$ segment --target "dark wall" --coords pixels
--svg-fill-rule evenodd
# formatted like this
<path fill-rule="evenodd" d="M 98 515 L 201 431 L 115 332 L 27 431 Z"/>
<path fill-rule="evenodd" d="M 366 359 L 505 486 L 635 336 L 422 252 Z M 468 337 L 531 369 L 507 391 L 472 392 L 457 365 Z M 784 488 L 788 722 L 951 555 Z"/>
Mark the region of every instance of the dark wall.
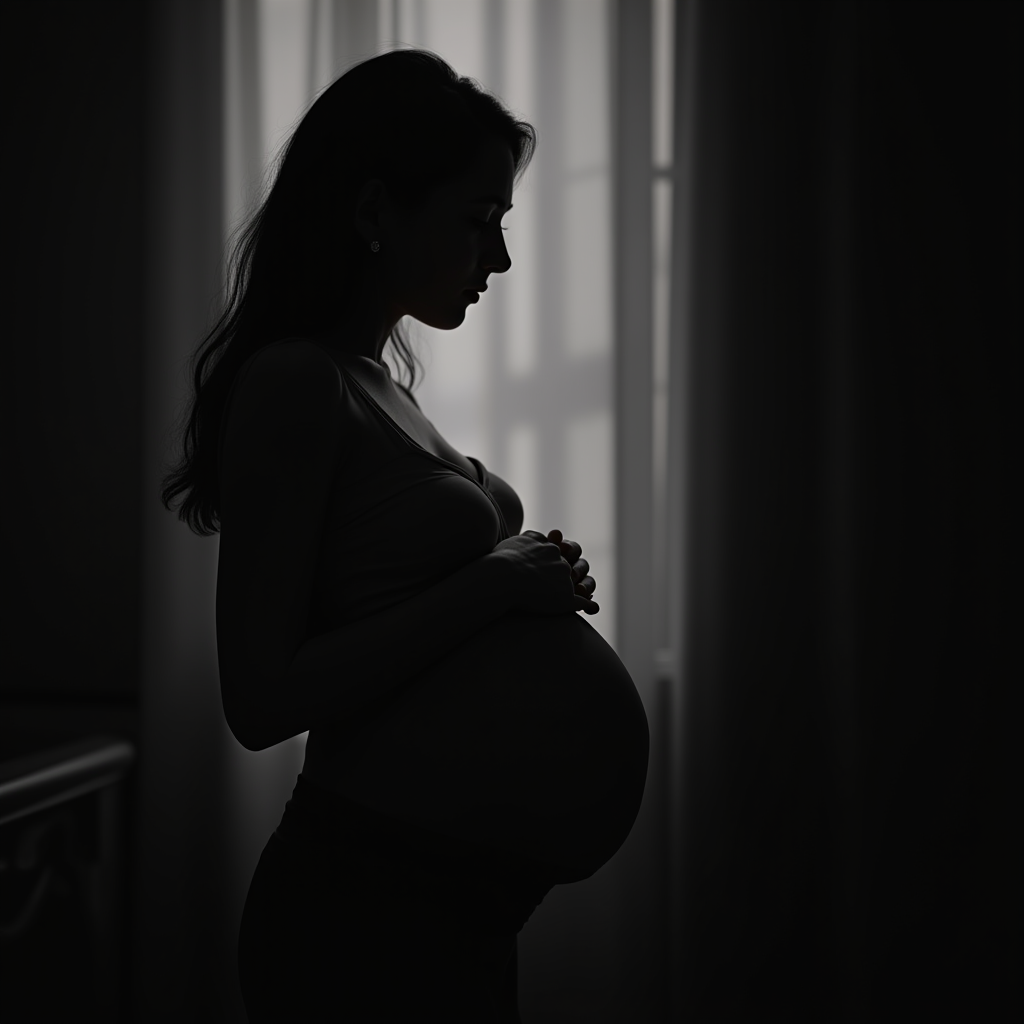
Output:
<path fill-rule="evenodd" d="M 6 150 L 4 161 L 8 322 L 2 412 L 7 464 L 3 525 L 6 546 L 4 659 L 0 697 L 37 703 L 55 700 L 132 702 L 136 699 L 139 650 L 142 324 L 143 312 L 143 216 L 145 97 L 144 3 L 32 1 L 4 4 L 3 80 Z"/>
<path fill-rule="evenodd" d="M 3 639 L 0 660 L 0 759 L 94 732 L 137 740 L 140 690 L 142 423 L 146 127 L 147 4 L 142 2 L 26 0 L 4 4 L 0 66 L 5 100 L 4 215 L 4 385 L 0 413 L 5 459 L 2 531 L 7 539 L 3 577 Z M 127 851 L 134 821 L 136 779 L 133 771 L 123 785 L 117 819 L 104 818 L 103 871 L 116 871 L 97 917 L 76 887 L 51 886 L 29 932 L 6 950 L 24 985 L 34 969 L 62 983 L 41 986 L 32 998 L 33 1019 L 85 1019 L 99 990 L 122 1019 L 131 1019 L 128 964 L 132 945 L 127 908 L 133 863 Z M 110 938 L 111 960 L 90 957 L 99 923 Z M 4 895 L 18 894 L 18 879 L 10 880 Z"/>
<path fill-rule="evenodd" d="M 72 735 L 104 733 L 134 741 L 136 758 L 125 785 L 121 840 L 120 947 L 120 1020 L 243 1020 L 233 959 L 238 880 L 252 865 L 223 870 L 251 805 L 247 764 L 226 783 L 229 736 L 220 709 L 212 619 L 216 547 L 195 537 L 159 504 L 160 467 L 181 389 L 181 365 L 203 331 L 218 299 L 221 250 L 221 4 L 212 0 L 28 0 L 3 5 L 2 69 L 6 110 L 5 208 L 6 299 L 15 321 L 9 328 L 2 414 L 7 444 L 5 624 L 0 692 L 0 758 L 27 746 L 46 746 Z M 60 943 L 43 934 L 47 976 L 71 978 L 69 965 L 56 961 Z M 82 1013 L 87 1002 L 72 982 L 47 994 Z"/>
<path fill-rule="evenodd" d="M 689 420 L 691 483 L 684 828 L 686 848 L 681 1007 L 694 1021 L 1019 1021 L 1024 1003 L 1022 764 L 1022 354 L 1023 8 L 1020 3 L 716 3 L 701 4 L 697 92 L 694 323 Z"/>
<path fill-rule="evenodd" d="M 1022 340 L 1024 329 L 1024 8 L 1020 3 L 936 4 L 921 11 L 864 12 L 860 32 L 857 260 L 862 334 L 855 360 L 862 429 L 857 461 L 859 531 L 854 574 L 861 641 L 855 668 L 865 682 L 855 711 L 865 727 L 862 785 L 863 861 L 853 898 L 860 901 L 864 962 L 878 1008 L 942 1020 L 1014 1020 L 1024 1014 L 1024 816 L 1022 603 Z"/>

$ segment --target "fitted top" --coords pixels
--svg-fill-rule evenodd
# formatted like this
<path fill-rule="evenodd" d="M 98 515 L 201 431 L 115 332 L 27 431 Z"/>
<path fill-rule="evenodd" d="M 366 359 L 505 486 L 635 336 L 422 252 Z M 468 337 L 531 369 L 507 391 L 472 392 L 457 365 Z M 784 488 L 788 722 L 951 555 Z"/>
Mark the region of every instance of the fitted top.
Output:
<path fill-rule="evenodd" d="M 437 435 L 451 457 L 443 458 L 423 447 L 401 428 L 335 352 L 330 352 L 343 376 L 344 388 L 346 443 L 330 496 L 320 562 L 314 583 L 310 629 L 312 635 L 372 614 L 409 599 L 486 554 L 511 533 L 493 489 L 502 489 L 504 501 L 520 502 L 508 484 L 498 482 L 477 459 L 460 456 Z M 356 357 L 359 368 L 385 386 L 393 386 L 388 369 L 365 357 Z"/>
<path fill-rule="evenodd" d="M 477 459 L 457 453 L 429 423 L 433 443 L 445 458 L 420 445 L 388 413 L 369 390 L 400 392 L 387 367 L 367 357 L 346 355 L 314 342 L 333 359 L 341 375 L 344 429 L 327 511 L 311 599 L 307 637 L 311 637 L 404 602 L 491 551 L 502 540 L 512 535 L 504 511 L 521 521 L 522 509 L 518 494 Z M 256 352 L 240 368 L 228 399 L 255 359 Z M 219 441 L 223 450 L 225 416 Z M 410 392 L 400 389 L 419 410 Z"/>

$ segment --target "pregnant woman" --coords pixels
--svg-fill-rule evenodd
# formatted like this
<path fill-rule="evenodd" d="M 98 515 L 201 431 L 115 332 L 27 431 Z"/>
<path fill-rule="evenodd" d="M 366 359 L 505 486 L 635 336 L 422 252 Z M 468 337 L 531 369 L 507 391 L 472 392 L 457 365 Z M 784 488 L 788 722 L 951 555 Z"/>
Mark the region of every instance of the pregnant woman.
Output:
<path fill-rule="evenodd" d="M 223 707 L 228 724 L 241 744 L 258 751 L 308 730 L 305 762 L 279 826 L 264 849 L 249 888 L 238 943 L 240 984 L 250 1021 L 520 1021 L 516 993 L 516 936 L 551 887 L 590 877 L 621 847 L 638 813 L 646 779 L 649 739 L 645 713 L 632 681 L 614 652 L 578 612 L 596 614 L 595 583 L 579 545 L 558 532 L 522 531 L 523 506 L 510 485 L 449 445 L 412 398 L 416 364 L 397 324 L 406 315 L 445 331 L 458 327 L 493 275 L 511 268 L 500 221 L 537 142 L 533 128 L 429 51 L 397 50 L 357 64 L 332 84 L 309 109 L 287 146 L 273 187 L 236 244 L 230 302 L 194 362 L 195 392 L 180 465 L 168 479 L 164 502 L 184 493 L 179 513 L 198 533 L 221 532 L 217 594 L 217 631 Z M 394 379 L 382 353 L 389 339 L 410 376 L 409 388 Z"/>

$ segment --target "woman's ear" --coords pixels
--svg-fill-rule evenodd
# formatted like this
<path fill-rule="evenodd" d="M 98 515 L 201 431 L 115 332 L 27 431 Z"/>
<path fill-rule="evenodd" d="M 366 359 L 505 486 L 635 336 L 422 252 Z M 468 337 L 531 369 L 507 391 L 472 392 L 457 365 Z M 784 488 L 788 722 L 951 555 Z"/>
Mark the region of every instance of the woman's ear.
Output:
<path fill-rule="evenodd" d="M 358 193 L 354 206 L 354 226 L 367 245 L 374 240 L 380 241 L 386 225 L 385 208 L 388 200 L 386 185 L 377 177 L 365 183 Z"/>

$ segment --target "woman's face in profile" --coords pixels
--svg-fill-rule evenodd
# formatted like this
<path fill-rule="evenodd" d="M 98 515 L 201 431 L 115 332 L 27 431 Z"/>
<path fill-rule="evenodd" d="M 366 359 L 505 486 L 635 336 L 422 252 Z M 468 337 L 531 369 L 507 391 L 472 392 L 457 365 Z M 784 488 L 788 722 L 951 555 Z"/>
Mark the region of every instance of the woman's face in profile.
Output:
<path fill-rule="evenodd" d="M 491 273 L 505 273 L 511 266 L 501 221 L 511 204 L 514 165 L 510 148 L 499 140 L 489 140 L 468 172 L 446 184 L 433 193 L 425 208 L 412 220 L 401 221 L 396 234 L 398 243 L 388 264 L 397 316 L 407 315 L 436 328 L 448 331 L 460 325 L 476 294 L 467 290 L 484 287 Z"/>

